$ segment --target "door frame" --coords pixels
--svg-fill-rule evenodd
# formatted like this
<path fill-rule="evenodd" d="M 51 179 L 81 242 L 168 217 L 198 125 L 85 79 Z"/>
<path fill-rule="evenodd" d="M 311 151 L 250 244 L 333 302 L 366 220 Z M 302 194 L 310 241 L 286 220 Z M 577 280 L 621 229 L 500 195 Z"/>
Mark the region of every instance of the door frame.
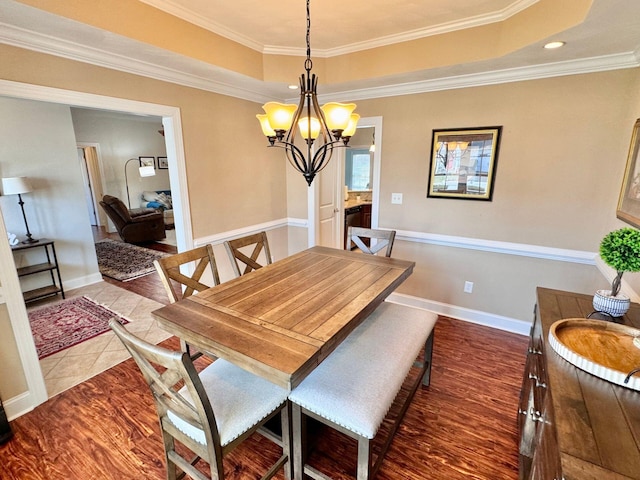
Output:
<path fill-rule="evenodd" d="M 364 117 L 359 120 L 358 127 L 373 127 L 374 131 L 376 148 L 373 157 L 372 200 L 372 205 L 371 228 L 378 228 L 379 223 L 380 195 L 383 121 L 383 116 L 376 116 L 372 117 Z M 319 191 L 316 187 L 316 181 L 308 189 L 307 201 L 308 211 L 308 246 L 311 247 L 317 244 L 319 236 Z M 342 197 L 343 193 L 344 177 L 344 168 L 345 156 L 342 151 L 340 155 L 336 155 L 330 160 L 339 162 L 335 177 L 337 199 L 336 200 L 340 210 L 339 217 L 341 220 L 344 216 L 344 201 Z M 340 239 L 344 238 L 344 222 L 338 221 L 339 227 L 339 233 L 337 238 L 338 244 L 335 248 L 342 248 Z"/>
<path fill-rule="evenodd" d="M 180 109 L 176 107 L 61 89 L 17 82 L 0 79 L 0 95 L 10 97 L 66 105 L 70 107 L 82 107 L 140 115 L 151 115 L 161 117 L 164 128 L 175 222 L 182 227 L 176 231 L 178 252 L 193 248 L 193 240 L 186 171 Z M 14 418 L 31 410 L 49 399 L 40 367 L 22 295 L 17 295 L 15 288 L 6 289 L 2 288 L 0 292 L 5 294 L 5 300 L 27 386 L 27 392 L 20 394 L 15 403 L 10 399 L 4 402 L 9 417 Z M 0 248 L 0 265 L 14 265 L 11 250 L 7 248 Z M 8 285 L 20 286 L 14 267 L 5 274 L 12 279 Z"/>
<path fill-rule="evenodd" d="M 91 170 L 87 168 L 87 173 L 89 181 L 91 185 L 91 191 L 93 207 L 95 212 L 98 227 L 103 226 L 107 226 L 106 216 L 99 206 L 100 197 L 96 195 L 96 184 L 99 184 L 100 188 L 100 192 L 104 192 L 106 187 L 104 180 L 104 172 L 99 143 L 77 142 L 77 148 L 83 149 L 85 164 L 86 162 L 86 149 L 93 149 L 96 155 L 98 170 L 98 176 L 94 175 Z"/>

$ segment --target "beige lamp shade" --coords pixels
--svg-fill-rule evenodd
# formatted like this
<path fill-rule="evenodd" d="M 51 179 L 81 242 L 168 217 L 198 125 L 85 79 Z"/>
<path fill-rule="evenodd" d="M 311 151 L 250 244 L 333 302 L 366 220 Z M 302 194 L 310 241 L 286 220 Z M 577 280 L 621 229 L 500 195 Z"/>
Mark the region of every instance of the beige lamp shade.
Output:
<path fill-rule="evenodd" d="M 276 136 L 276 133 L 271 126 L 269 122 L 268 118 L 266 114 L 257 114 L 256 117 L 259 121 L 262 129 L 263 134 L 268 137 L 272 137 Z"/>
<path fill-rule="evenodd" d="M 360 118 L 359 114 L 352 113 L 350 116 L 349 121 L 347 126 L 344 130 L 342 134 L 343 137 L 350 137 L 354 135 L 356 131 L 357 125 Z"/>
<path fill-rule="evenodd" d="M 313 117 L 302 117 L 298 122 L 299 131 L 303 139 L 307 139 L 310 138 L 315 140 L 320 134 L 320 122 L 317 118 Z M 310 123 L 310 129 L 309 126 L 309 121 Z"/>
<path fill-rule="evenodd" d="M 297 106 L 293 104 L 283 104 L 276 102 L 268 102 L 262 107 L 267 116 L 270 127 L 274 130 L 288 130 L 291 126 L 293 121 L 293 117 L 297 109 Z"/>
<path fill-rule="evenodd" d="M 324 114 L 327 125 L 330 131 L 341 130 L 345 130 L 349 123 L 351 114 L 356 107 L 356 104 L 352 103 L 348 104 L 344 104 L 335 102 L 330 102 L 320 107 Z"/>
<path fill-rule="evenodd" d="M 27 177 L 11 177 L 7 178 L 2 178 L 2 189 L 3 195 L 14 195 L 26 193 L 31 192 L 32 188 L 29 181 Z"/>

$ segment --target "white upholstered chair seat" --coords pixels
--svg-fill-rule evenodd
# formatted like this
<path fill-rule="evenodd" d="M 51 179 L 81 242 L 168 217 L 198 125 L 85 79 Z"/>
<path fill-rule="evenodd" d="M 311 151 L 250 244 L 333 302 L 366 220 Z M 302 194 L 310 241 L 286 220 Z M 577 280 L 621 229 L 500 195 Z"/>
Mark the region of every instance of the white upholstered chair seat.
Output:
<path fill-rule="evenodd" d="M 222 359 L 218 359 L 198 374 L 208 396 L 214 413 L 222 447 L 227 445 L 277 409 L 287 398 L 288 392 L 284 389 L 244 370 Z M 169 410 L 166 417 L 181 431 L 197 442 L 206 445 L 206 440 L 204 432 L 183 420 Z M 184 386 L 179 392 L 187 400 L 191 403 L 191 396 Z"/>
<path fill-rule="evenodd" d="M 338 346 L 336 350 L 317 367 L 289 394 L 289 399 L 302 407 L 367 438 L 373 438 L 404 381 L 405 376 L 397 373 L 409 371 L 435 324 L 437 317 L 424 311 L 384 302 Z"/>

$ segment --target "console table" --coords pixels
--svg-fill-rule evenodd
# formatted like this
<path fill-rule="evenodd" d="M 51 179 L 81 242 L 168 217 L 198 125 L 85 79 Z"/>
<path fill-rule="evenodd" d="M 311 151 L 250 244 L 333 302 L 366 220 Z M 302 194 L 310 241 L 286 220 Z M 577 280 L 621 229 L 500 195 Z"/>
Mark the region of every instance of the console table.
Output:
<path fill-rule="evenodd" d="M 593 311 L 592 296 L 538 287 L 537 302 L 531 333 L 518 411 L 520 470 L 520 480 L 607 480 L 640 479 L 640 393 L 608 382 L 579 369 L 563 359 L 549 346 L 548 335 L 550 327 L 555 321 L 566 318 L 584 318 Z M 633 303 L 628 313 L 617 321 L 640 329 L 640 305 Z"/>
<path fill-rule="evenodd" d="M 64 300 L 65 296 L 63 288 L 56 254 L 54 241 L 49 239 L 44 238 L 34 243 L 21 243 L 11 247 L 13 252 L 22 252 L 35 249 L 44 249 L 46 257 L 46 262 L 39 263 L 17 268 L 18 277 L 23 277 L 45 272 L 49 272 L 50 276 L 51 282 L 45 286 L 22 292 L 25 302 L 33 301 L 42 298 L 60 293 Z"/>

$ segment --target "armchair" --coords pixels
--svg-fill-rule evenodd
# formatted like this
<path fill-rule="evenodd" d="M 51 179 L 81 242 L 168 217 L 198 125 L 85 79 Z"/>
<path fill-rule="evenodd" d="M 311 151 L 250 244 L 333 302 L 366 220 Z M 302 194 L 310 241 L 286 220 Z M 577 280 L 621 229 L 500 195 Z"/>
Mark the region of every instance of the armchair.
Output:
<path fill-rule="evenodd" d="M 115 226 L 120 236 L 124 242 L 131 243 L 141 243 L 161 240 L 166 237 L 163 216 L 161 212 L 148 208 L 133 209 L 129 210 L 121 200 L 115 197 L 106 194 L 100 204 Z"/>

